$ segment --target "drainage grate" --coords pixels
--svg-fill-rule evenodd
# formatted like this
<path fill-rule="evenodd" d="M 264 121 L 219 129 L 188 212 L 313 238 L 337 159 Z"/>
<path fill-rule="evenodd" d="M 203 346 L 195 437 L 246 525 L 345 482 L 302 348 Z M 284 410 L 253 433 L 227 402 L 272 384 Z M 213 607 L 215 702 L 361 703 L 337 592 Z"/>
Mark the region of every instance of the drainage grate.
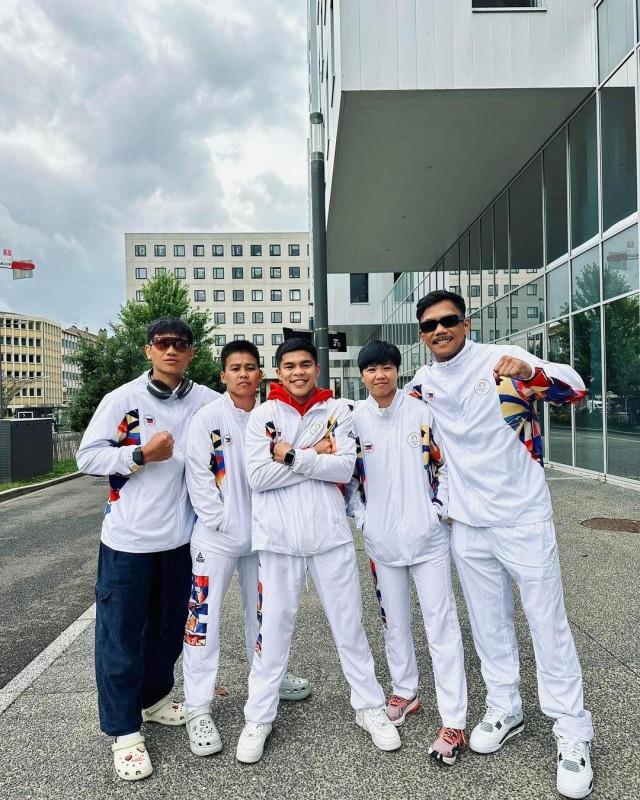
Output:
<path fill-rule="evenodd" d="M 594 518 L 582 521 L 582 525 L 593 530 L 614 531 L 619 532 L 640 533 L 640 520 L 635 520 L 619 518 Z"/>

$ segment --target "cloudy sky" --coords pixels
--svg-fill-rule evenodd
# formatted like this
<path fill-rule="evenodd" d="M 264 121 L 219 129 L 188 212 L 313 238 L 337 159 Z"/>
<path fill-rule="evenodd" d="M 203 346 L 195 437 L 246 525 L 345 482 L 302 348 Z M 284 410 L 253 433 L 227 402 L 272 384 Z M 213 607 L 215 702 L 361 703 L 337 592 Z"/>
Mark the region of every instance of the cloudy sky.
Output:
<path fill-rule="evenodd" d="M 114 319 L 124 298 L 124 231 L 304 230 L 307 226 L 306 191 L 306 2 L 297 0 L 1 0 L 0 11 L 0 248 L 11 247 L 15 258 L 33 258 L 38 268 L 32 281 L 12 281 L 9 271 L 0 271 L 0 309 L 45 316 L 60 322 L 97 328 Z"/>

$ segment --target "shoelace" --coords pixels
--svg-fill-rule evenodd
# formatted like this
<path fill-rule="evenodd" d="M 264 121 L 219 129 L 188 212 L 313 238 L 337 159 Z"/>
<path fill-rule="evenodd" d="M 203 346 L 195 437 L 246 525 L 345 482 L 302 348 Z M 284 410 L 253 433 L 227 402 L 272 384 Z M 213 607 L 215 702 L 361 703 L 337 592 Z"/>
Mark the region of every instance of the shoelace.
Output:
<path fill-rule="evenodd" d="M 581 759 L 584 759 L 584 743 L 579 740 L 572 740 L 564 738 L 558 738 L 558 748 L 561 754 L 562 754 L 563 762 L 572 762 L 582 768 Z"/>
<path fill-rule="evenodd" d="M 405 698 L 395 695 L 393 695 L 389 698 L 388 705 L 396 707 L 403 706 L 409 702 Z"/>
<path fill-rule="evenodd" d="M 251 726 L 252 727 L 247 726 L 246 735 L 251 736 L 256 736 L 260 735 L 263 729 L 264 725 L 263 723 L 258 723 L 260 724 L 255 724 Z"/>
<path fill-rule="evenodd" d="M 445 727 L 442 727 L 439 732 L 439 737 L 449 745 L 466 744 L 466 737 L 464 731 L 459 729 L 453 729 Z"/>
<path fill-rule="evenodd" d="M 391 724 L 388 718 L 384 707 L 382 707 L 369 709 L 371 714 L 377 727 L 386 727 L 391 725 Z"/>
<path fill-rule="evenodd" d="M 500 710 L 490 706 L 487 706 L 482 722 L 486 722 L 493 725 L 503 717 L 504 713 Z"/>

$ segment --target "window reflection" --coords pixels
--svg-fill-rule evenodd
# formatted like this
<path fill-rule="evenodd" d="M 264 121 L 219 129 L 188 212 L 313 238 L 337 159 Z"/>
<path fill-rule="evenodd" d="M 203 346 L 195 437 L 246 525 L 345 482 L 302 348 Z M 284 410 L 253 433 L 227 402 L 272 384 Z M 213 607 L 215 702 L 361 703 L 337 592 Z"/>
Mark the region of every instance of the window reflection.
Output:
<path fill-rule="evenodd" d="M 567 405 L 563 406 L 553 406 L 549 405 L 549 457 L 551 461 L 572 465 L 571 414 L 571 407 Z M 552 323 L 548 327 L 548 357 L 551 362 L 570 363 L 570 341 L 569 318 Z"/>
<path fill-rule="evenodd" d="M 575 466 L 602 472 L 604 468 L 603 447 L 603 408 L 602 385 L 601 332 L 600 309 L 593 309 L 573 316 L 574 352 L 574 367 L 584 381 L 587 392 L 587 397 L 575 406 Z"/>
<path fill-rule="evenodd" d="M 638 238 L 637 227 L 634 226 L 605 241 L 603 245 L 604 285 L 604 298 L 607 299 L 639 289 Z"/>

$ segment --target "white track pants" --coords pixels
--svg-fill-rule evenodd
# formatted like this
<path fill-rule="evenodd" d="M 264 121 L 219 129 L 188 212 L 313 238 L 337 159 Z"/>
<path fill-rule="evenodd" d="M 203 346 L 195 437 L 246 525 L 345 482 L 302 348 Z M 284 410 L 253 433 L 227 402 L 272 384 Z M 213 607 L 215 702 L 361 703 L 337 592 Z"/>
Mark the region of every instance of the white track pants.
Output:
<path fill-rule="evenodd" d="M 351 704 L 354 709 L 378 707 L 384 704 L 384 694 L 375 676 L 373 659 L 362 623 L 362 607 L 354 545 L 349 543 L 311 557 L 302 557 L 264 551 L 260 552 L 259 580 L 262 600 L 259 609 L 260 627 L 249 679 L 249 696 L 244 710 L 246 721 L 258 723 L 272 722 L 276 715 L 279 697 L 279 687 L 285 673 L 299 600 L 307 568 L 312 578 L 329 623 L 338 652 L 343 672 L 351 687 Z"/>
<path fill-rule="evenodd" d="M 438 709 L 444 726 L 459 729 L 466 728 L 467 694 L 463 647 L 451 577 L 450 554 L 448 550 L 429 560 L 410 566 L 389 566 L 370 562 L 383 624 L 386 654 L 394 693 L 407 699 L 413 698 L 418 690 L 418 669 L 411 630 L 410 577 L 413 578 L 422 612 L 433 669 Z"/>
<path fill-rule="evenodd" d="M 536 661 L 539 699 L 542 712 L 555 720 L 553 731 L 558 736 L 589 741 L 593 738 L 591 714 L 584 709 L 582 674 L 564 603 L 558 552 L 553 520 L 539 523 L 505 528 L 477 528 L 458 522 L 453 522 L 452 551 L 467 604 L 474 640 L 487 690 L 487 704 L 508 714 L 518 714 L 522 708 L 519 686 L 519 658 L 515 632 L 512 581 L 517 584 L 532 637 Z"/>
<path fill-rule="evenodd" d="M 258 555 L 254 553 L 238 557 L 231 557 L 209 550 L 191 547 L 193 582 L 183 652 L 183 662 L 185 709 L 190 710 L 208 706 L 213 700 L 220 655 L 220 622 L 222 606 L 234 572 L 238 572 L 245 622 L 245 639 L 248 663 L 252 662 L 257 634 L 256 606 L 258 595 Z"/>

